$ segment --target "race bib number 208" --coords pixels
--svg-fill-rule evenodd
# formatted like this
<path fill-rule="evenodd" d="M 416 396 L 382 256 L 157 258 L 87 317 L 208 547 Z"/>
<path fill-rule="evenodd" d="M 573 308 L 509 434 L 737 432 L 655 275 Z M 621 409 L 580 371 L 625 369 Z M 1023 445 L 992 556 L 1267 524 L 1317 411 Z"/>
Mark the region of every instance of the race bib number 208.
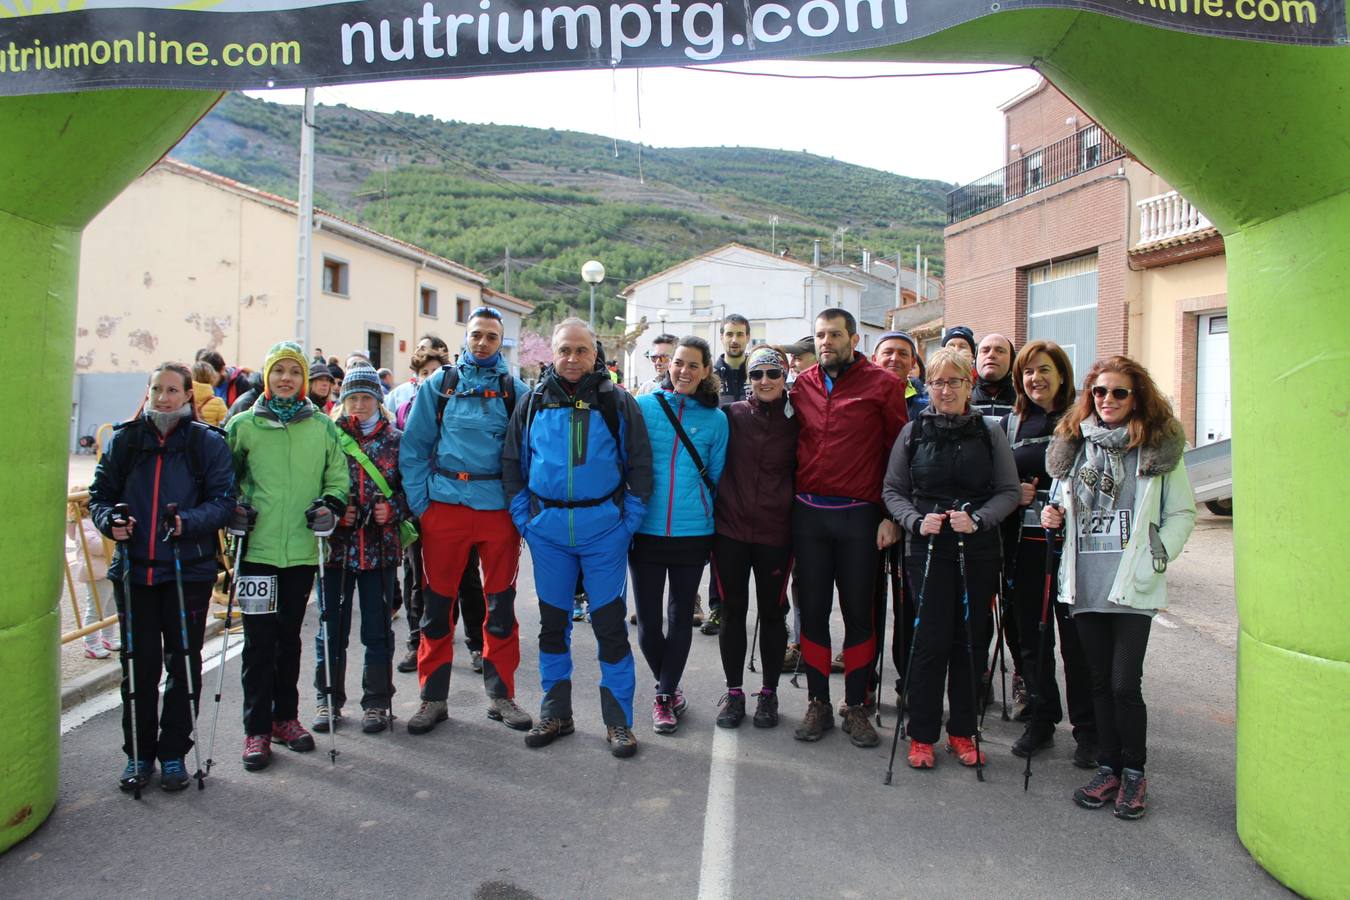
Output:
<path fill-rule="evenodd" d="M 1117 553 L 1122 552 L 1129 540 L 1131 531 L 1131 512 L 1128 508 L 1117 510 L 1099 510 L 1090 512 L 1083 520 L 1078 537 L 1078 553 Z"/>
<path fill-rule="evenodd" d="M 239 577 L 236 594 L 241 613 L 248 615 L 275 614 L 277 606 L 276 575 L 250 575 Z"/>

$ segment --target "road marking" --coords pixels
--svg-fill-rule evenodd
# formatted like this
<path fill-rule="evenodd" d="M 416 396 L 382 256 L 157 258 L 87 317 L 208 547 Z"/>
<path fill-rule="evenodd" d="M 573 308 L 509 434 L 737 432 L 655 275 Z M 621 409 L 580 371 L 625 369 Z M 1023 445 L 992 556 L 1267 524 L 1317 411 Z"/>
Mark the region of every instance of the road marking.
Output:
<path fill-rule="evenodd" d="M 206 674 L 218 667 L 220 656 L 220 641 L 231 640 L 225 655 L 227 661 L 241 654 L 243 645 L 243 633 L 233 635 L 223 632 L 203 647 L 202 680 L 203 684 L 201 708 L 199 714 L 199 721 L 209 713 L 208 703 L 214 703 L 214 687 L 208 692 L 206 688 Z M 61 735 L 66 734 L 100 714 L 121 707 L 120 690 L 108 690 L 67 710 L 61 717 Z M 161 694 L 167 673 L 161 679 L 159 687 Z"/>
<path fill-rule="evenodd" d="M 1158 614 L 1154 617 L 1156 622 L 1166 628 L 1173 629 L 1177 629 L 1178 625 L 1169 620 L 1161 614 Z"/>
<path fill-rule="evenodd" d="M 738 729 L 714 727 L 702 847 L 698 900 L 729 900 L 733 894 L 732 888 L 735 827 L 735 778 Z"/>

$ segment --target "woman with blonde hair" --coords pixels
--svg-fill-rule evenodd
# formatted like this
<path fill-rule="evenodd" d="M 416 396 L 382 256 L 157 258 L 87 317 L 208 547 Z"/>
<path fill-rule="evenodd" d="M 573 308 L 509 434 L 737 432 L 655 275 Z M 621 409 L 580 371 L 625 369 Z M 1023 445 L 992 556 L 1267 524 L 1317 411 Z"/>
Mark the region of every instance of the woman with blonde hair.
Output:
<path fill-rule="evenodd" d="M 1059 599 L 1072 607 L 1075 625 L 1090 667 L 1098 740 L 1097 773 L 1088 784 L 1074 792 L 1073 799 L 1080 807 L 1096 809 L 1112 801 L 1117 818 L 1138 819 L 1145 812 L 1146 708 L 1141 692 L 1142 668 L 1153 615 L 1167 605 L 1165 573 L 1169 561 L 1178 557 L 1195 524 L 1195 503 L 1183 460 L 1184 431 L 1145 368 L 1125 356 L 1114 356 L 1095 363 L 1084 380 L 1080 398 L 1061 419 L 1047 453 L 1047 470 L 1055 479 L 1048 504 L 1040 514 L 1043 528 L 1055 530 L 1068 525 L 1059 572 Z"/>

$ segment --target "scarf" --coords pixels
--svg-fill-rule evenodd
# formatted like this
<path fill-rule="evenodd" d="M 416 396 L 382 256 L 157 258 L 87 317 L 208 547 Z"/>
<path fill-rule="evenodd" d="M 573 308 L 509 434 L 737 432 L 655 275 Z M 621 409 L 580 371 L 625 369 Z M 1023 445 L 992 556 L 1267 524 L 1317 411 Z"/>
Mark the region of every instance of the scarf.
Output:
<path fill-rule="evenodd" d="M 174 412 L 160 412 L 148 407 L 144 413 L 146 417 L 162 437 L 169 434 L 182 420 L 191 417 L 192 407 L 190 403 L 186 403 Z"/>
<path fill-rule="evenodd" d="M 1130 438 L 1127 426 L 1109 429 L 1086 419 L 1080 427 L 1084 440 L 1085 459 L 1074 479 L 1075 497 L 1083 511 L 1113 508 L 1123 480 L 1131 475 L 1125 471 L 1124 461 Z"/>
<path fill-rule="evenodd" d="M 370 417 L 364 420 L 356 420 L 363 436 L 369 436 L 379 424 L 381 417 L 378 408 Z"/>
<path fill-rule="evenodd" d="M 501 360 L 501 355 L 500 350 L 496 352 L 486 359 L 480 360 L 470 351 L 466 345 L 465 349 L 460 359 L 466 359 L 471 363 L 481 368 L 495 368 Z"/>
<path fill-rule="evenodd" d="M 304 404 L 308 404 L 308 400 L 298 395 L 288 398 L 273 396 L 265 401 L 268 407 L 277 417 L 282 424 L 286 424 L 294 418 Z"/>

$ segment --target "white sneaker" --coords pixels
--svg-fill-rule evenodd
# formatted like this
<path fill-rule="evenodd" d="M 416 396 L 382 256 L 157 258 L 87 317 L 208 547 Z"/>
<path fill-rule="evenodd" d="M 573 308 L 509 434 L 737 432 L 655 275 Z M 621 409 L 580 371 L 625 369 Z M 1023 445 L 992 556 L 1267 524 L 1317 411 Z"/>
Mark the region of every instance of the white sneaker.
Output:
<path fill-rule="evenodd" d="M 111 655 L 108 649 L 101 643 L 93 643 L 85 642 L 84 652 L 87 658 L 96 659 L 107 659 Z"/>

